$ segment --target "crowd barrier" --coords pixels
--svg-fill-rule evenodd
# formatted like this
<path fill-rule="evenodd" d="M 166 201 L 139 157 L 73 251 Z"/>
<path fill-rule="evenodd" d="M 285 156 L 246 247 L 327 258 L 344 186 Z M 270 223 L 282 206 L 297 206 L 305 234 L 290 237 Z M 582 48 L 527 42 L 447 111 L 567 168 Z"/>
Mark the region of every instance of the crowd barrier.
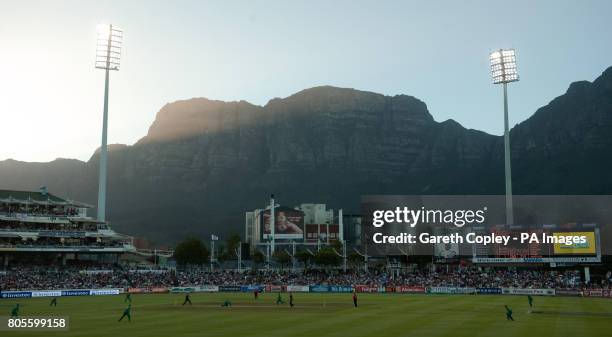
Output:
<path fill-rule="evenodd" d="M 310 286 L 309 289 L 310 292 L 329 292 L 329 286 L 325 285 L 312 285 L 314 286 Z"/>
<path fill-rule="evenodd" d="M 266 288 L 265 286 L 261 285 L 247 285 L 245 286 L 241 286 L 240 289 L 241 292 L 255 292 L 255 291 L 259 292 L 263 292 Z"/>
<path fill-rule="evenodd" d="M 502 288 L 502 294 L 507 295 L 531 295 L 550 296 L 554 296 L 555 294 L 555 289 L 548 289 L 526 288 Z"/>
<path fill-rule="evenodd" d="M 167 289 L 171 293 L 181 293 L 202 292 L 210 292 L 229 291 L 227 290 L 220 290 L 222 289 L 220 288 L 224 286 L 206 285 L 201 285 L 201 286 L 179 287 L 172 287 Z M 239 291 L 239 285 L 238 288 L 236 291 Z"/>
<path fill-rule="evenodd" d="M 582 290 L 572 289 L 555 289 L 555 295 L 558 296 L 578 297 L 579 297 L 583 296 L 583 292 Z"/>
<path fill-rule="evenodd" d="M 385 292 L 385 288 L 383 287 L 374 286 L 364 285 L 355 285 L 354 288 L 355 291 L 358 292 L 368 293 Z"/>
<path fill-rule="evenodd" d="M 425 293 L 426 289 L 425 287 L 421 286 L 396 286 L 395 288 L 395 292 L 400 293 Z"/>
<path fill-rule="evenodd" d="M 225 285 L 223 286 L 218 286 L 218 290 L 216 291 L 225 292 L 240 292 L 241 290 L 241 286 L 239 285 Z"/>
<path fill-rule="evenodd" d="M 603 297 L 608 298 L 612 297 L 612 290 L 607 290 L 609 289 L 604 290 L 600 289 L 596 290 L 597 289 L 585 289 L 583 292 L 583 296 L 588 297 Z"/>
<path fill-rule="evenodd" d="M 330 286 L 329 287 L 329 292 L 346 293 L 348 293 L 353 292 L 354 288 L 351 286 L 336 285 L 332 285 Z"/>
<path fill-rule="evenodd" d="M 127 291 L 129 293 L 168 293 L 169 289 L 165 287 L 146 287 L 144 288 L 128 288 Z"/>
<path fill-rule="evenodd" d="M 310 292 L 310 288 L 309 286 L 297 285 L 288 285 L 287 287 L 287 291 L 290 292 Z"/>
<path fill-rule="evenodd" d="M 426 293 L 431 294 L 475 294 L 476 292 L 476 288 L 470 287 L 427 287 L 426 289 Z"/>
<path fill-rule="evenodd" d="M 115 288 L 105 288 L 103 289 L 80 289 L 58 290 L 25 291 L 4 291 L 0 292 L 0 298 L 21 298 L 44 297 L 54 297 L 77 296 L 88 296 L 111 295 L 117 295 L 123 292 L 123 289 Z"/>
<path fill-rule="evenodd" d="M 286 286 L 276 285 L 265 285 L 265 291 L 268 292 L 282 292 L 286 291 Z"/>
<path fill-rule="evenodd" d="M 324 293 L 350 293 L 354 291 L 361 293 L 393 293 L 416 294 L 467 294 L 490 295 L 514 295 L 555 296 L 594 297 L 612 298 L 612 290 L 604 289 L 550 289 L 528 288 L 489 288 L 459 287 L 435 287 L 413 286 L 394 286 L 382 287 L 366 285 L 356 285 L 352 286 L 340 285 L 225 285 L 218 286 L 213 285 L 203 285 L 199 286 L 177 287 L 161 287 L 127 288 L 77 289 L 55 290 L 19 291 L 0 291 L 0 298 L 26 298 L 49 297 L 84 296 L 117 295 L 125 292 L 134 294 L 141 293 L 156 293 L 219 292 L 301 292 Z"/>

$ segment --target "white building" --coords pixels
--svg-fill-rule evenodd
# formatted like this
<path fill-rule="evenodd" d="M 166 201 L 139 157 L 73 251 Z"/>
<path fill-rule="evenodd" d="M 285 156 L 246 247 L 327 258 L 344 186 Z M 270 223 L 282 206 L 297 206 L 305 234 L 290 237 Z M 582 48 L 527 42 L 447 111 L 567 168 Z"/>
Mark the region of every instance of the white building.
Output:
<path fill-rule="evenodd" d="M 304 224 L 334 224 L 334 213 L 332 209 L 326 210 L 326 204 L 316 204 L 309 203 L 303 204 L 295 208 L 304 212 Z"/>

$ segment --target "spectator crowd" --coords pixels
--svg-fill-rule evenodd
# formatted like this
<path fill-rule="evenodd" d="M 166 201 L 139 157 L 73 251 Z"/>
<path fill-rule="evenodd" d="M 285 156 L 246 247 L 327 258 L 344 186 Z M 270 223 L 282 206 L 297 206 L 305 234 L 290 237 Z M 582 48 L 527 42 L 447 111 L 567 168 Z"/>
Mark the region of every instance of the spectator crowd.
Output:
<path fill-rule="evenodd" d="M 392 276 L 380 271 L 351 273 L 317 271 L 297 272 L 262 271 L 256 272 L 218 271 L 212 272 L 197 269 L 189 270 L 146 269 L 140 270 L 114 266 L 103 267 L 96 269 L 83 269 L 79 267 L 22 267 L 0 272 L 0 289 L 6 290 L 69 289 L 96 288 L 131 288 L 188 286 L 209 285 L 348 285 L 364 285 L 384 287 L 388 286 L 461 287 L 486 287 L 547 288 L 579 289 L 587 287 L 611 288 L 609 272 L 606 280 L 596 285 L 586 285 L 582 282 L 579 271 L 571 270 L 562 271 L 540 270 L 500 270 L 471 267 L 458 268 L 451 271 L 441 271 L 423 270 Z"/>

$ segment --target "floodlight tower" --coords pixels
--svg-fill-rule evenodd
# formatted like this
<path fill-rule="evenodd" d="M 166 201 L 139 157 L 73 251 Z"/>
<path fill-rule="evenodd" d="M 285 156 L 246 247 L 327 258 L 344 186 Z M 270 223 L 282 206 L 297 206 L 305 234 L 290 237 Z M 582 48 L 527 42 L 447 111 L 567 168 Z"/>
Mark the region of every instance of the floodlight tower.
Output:
<path fill-rule="evenodd" d="M 105 89 L 103 115 L 102 142 L 100 152 L 99 185 L 97 216 L 98 221 L 105 221 L 105 214 L 107 175 L 107 146 L 108 112 L 109 74 L 110 70 L 119 70 L 122 43 L 123 39 L 123 32 L 115 26 L 107 24 L 100 24 L 97 28 L 97 43 L 95 64 L 95 68 L 101 69 L 105 69 Z"/>
<path fill-rule="evenodd" d="M 519 81 L 519 77 L 517 72 L 515 50 L 513 49 L 500 49 L 490 54 L 490 61 L 493 84 L 503 84 L 504 110 L 504 147 L 505 179 L 506 224 L 513 224 L 513 211 L 512 188 L 509 130 L 508 111 L 507 83 Z"/>

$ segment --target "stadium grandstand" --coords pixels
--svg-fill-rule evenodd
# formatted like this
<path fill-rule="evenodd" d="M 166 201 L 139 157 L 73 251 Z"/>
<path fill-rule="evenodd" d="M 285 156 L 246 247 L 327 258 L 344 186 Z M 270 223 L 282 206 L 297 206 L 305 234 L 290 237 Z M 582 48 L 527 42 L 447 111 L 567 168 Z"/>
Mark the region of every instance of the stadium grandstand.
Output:
<path fill-rule="evenodd" d="M 4 269 L 8 269 L 12 266 L 27 265 L 42 265 L 65 266 L 75 264 L 85 264 L 116 263 L 122 254 L 134 251 L 134 247 L 130 236 L 120 234 L 112 230 L 107 223 L 98 221 L 87 215 L 87 210 L 93 206 L 80 202 L 61 198 L 48 192 L 43 186 L 39 191 L 28 191 L 0 190 L 0 261 Z"/>
<path fill-rule="evenodd" d="M 296 289 L 313 292 L 329 291 L 386 292 L 426 293 L 431 292 L 469 293 L 492 292 L 500 293 L 505 289 L 529 289 L 537 294 L 551 292 L 574 294 L 591 294 L 594 288 L 604 294 L 612 293 L 612 274 L 605 265 L 588 263 L 595 268 L 597 277 L 593 279 L 582 263 L 571 263 L 553 268 L 545 263 L 535 263 L 516 265 L 509 264 L 496 253 L 494 263 L 476 263 L 478 258 L 445 258 L 438 259 L 388 255 L 369 256 L 367 251 L 356 248 L 346 252 L 334 244 L 341 236 L 332 241 L 301 247 L 299 252 L 291 252 L 279 241 L 279 251 L 291 256 L 291 263 L 277 261 L 279 255 L 266 256 L 265 263 L 247 255 L 242 259 L 227 253 L 225 261 L 216 261 L 214 271 L 206 265 L 192 266 L 158 265 L 157 250 L 136 250 L 133 238 L 115 232 L 105 223 L 88 216 L 86 211 L 92 207 L 84 203 L 58 197 L 41 188 L 39 192 L 0 190 L 0 282 L 2 295 L 11 297 L 13 293 L 73 289 L 112 289 L 116 292 L 180 292 L 182 288 L 194 291 L 234 291 L 238 289 L 260 289 L 264 291 L 290 291 Z M 318 252 L 332 249 L 336 264 L 317 265 Z M 152 263 L 144 257 L 139 264 L 128 261 L 125 256 L 154 257 Z M 448 255 L 449 250 L 459 252 L 461 247 L 446 247 L 438 255 Z M 308 263 L 297 257 L 300 252 L 311 254 Z M 586 230 L 592 227 L 573 225 L 568 230 Z M 321 212 L 333 220 L 332 212 L 320 206 Z M 305 229 L 299 234 L 301 239 L 307 241 Z M 309 217 L 309 212 L 300 211 L 299 215 Z M 290 209 L 280 208 L 276 211 L 288 213 Z M 169 257 L 172 252 L 161 252 Z"/>

